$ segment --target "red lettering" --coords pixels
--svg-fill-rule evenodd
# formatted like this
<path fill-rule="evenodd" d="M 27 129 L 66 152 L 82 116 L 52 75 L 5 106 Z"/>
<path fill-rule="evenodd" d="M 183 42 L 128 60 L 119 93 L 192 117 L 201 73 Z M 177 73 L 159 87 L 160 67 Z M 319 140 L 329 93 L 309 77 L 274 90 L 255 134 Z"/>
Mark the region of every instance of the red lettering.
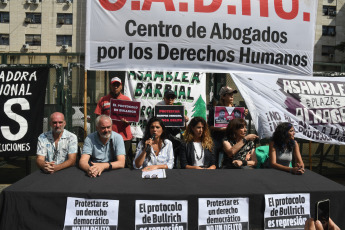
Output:
<path fill-rule="evenodd" d="M 250 16 L 251 14 L 251 3 L 250 1 L 252 0 L 242 0 L 242 15 L 246 15 Z"/>
<path fill-rule="evenodd" d="M 109 11 L 116 11 L 122 8 L 126 2 L 126 0 L 118 0 L 117 2 L 113 3 L 109 2 L 109 0 L 99 0 L 100 3 L 103 8 Z"/>
<path fill-rule="evenodd" d="M 298 15 L 299 7 L 299 0 L 291 0 L 292 6 L 292 8 L 290 12 L 286 12 L 283 8 L 282 0 L 275 0 L 275 10 L 278 16 L 283 19 L 289 20 L 293 19 Z M 285 2 L 287 1 L 285 0 L 284 0 Z"/>
<path fill-rule="evenodd" d="M 142 10 L 150 10 L 151 8 L 152 2 L 160 2 L 164 3 L 166 11 L 175 11 L 175 6 L 174 8 L 173 0 L 145 0 L 143 4 Z"/>
<path fill-rule="evenodd" d="M 268 0 L 260 0 L 260 16 L 263 17 L 268 17 Z"/>
<path fill-rule="evenodd" d="M 217 11 L 221 5 L 222 1 L 223 0 L 212 0 L 212 3 L 209 5 L 204 5 L 204 1 L 202 0 L 195 0 L 195 4 L 194 9 L 195 7 L 195 12 L 201 12 L 208 13 Z"/>

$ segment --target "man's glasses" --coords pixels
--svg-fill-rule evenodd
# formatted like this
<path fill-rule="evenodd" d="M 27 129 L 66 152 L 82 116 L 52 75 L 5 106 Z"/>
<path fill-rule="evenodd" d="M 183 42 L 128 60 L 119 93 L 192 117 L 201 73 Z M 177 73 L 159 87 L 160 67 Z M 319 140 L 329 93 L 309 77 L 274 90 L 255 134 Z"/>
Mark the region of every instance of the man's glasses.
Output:
<path fill-rule="evenodd" d="M 159 175 L 155 174 L 150 175 L 148 174 L 143 177 L 146 179 L 151 179 L 149 178 L 153 179 L 157 179 L 159 177 L 157 176 Z"/>

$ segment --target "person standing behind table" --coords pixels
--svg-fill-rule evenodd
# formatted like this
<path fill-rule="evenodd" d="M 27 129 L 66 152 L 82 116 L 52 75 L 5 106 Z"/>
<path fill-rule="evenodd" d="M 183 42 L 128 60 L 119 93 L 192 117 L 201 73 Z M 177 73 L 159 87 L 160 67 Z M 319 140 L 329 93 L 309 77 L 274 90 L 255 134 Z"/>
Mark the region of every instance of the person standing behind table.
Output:
<path fill-rule="evenodd" d="M 96 118 L 96 129 L 97 131 L 88 135 L 84 142 L 83 150 L 81 158 L 79 164 L 80 168 L 86 172 L 90 177 L 96 177 L 101 175 L 104 170 L 110 170 L 115 169 L 124 168 L 125 162 L 125 151 L 124 142 L 121 135 L 117 133 L 112 131 L 112 120 L 109 116 L 105 115 L 101 115 Z"/>
<path fill-rule="evenodd" d="M 173 146 L 174 154 L 175 163 L 174 161 L 175 169 L 178 165 L 178 158 L 179 148 L 183 142 L 178 138 L 175 136 L 180 133 L 182 131 L 180 127 L 166 127 L 166 131 L 168 139 L 172 142 Z M 174 91 L 170 90 L 166 90 L 164 94 L 164 96 L 163 101 L 158 102 L 156 105 L 157 106 L 168 105 L 174 105 L 174 102 L 176 98 Z M 185 122 L 186 124 L 189 120 L 188 116 L 185 115 Z M 181 128 L 184 129 L 184 127 Z"/>
<path fill-rule="evenodd" d="M 211 135 L 214 143 L 214 150 L 216 161 L 217 167 L 219 164 L 218 165 L 219 158 L 219 152 L 221 152 L 223 148 L 223 140 L 225 136 L 226 128 L 227 127 L 215 127 L 214 120 L 214 115 L 215 109 L 213 106 L 209 111 L 208 122 L 207 122 L 211 131 Z M 225 86 L 220 89 L 219 95 L 220 93 L 220 100 L 218 104 L 215 106 L 235 107 L 237 106 L 233 103 L 234 101 L 234 94 L 238 94 L 238 91 L 231 88 L 227 86 Z M 248 110 L 246 109 L 244 113 L 245 117 L 248 113 Z"/>
<path fill-rule="evenodd" d="M 214 154 L 212 153 L 213 147 L 213 142 L 211 137 L 209 133 L 208 127 L 206 121 L 201 117 L 194 117 L 190 122 L 184 134 L 184 138 L 185 142 L 180 149 L 181 164 L 181 168 L 190 169 L 216 169 Z"/>
<path fill-rule="evenodd" d="M 144 171 L 149 171 L 157 169 L 172 169 L 174 165 L 174 155 L 172 143 L 167 137 L 166 129 L 163 122 L 158 118 L 154 117 L 149 120 L 145 130 L 143 139 L 139 143 L 136 150 L 136 155 L 133 164 L 135 169 L 141 169 Z"/>
<path fill-rule="evenodd" d="M 40 135 L 38 138 L 36 163 L 39 168 L 46 173 L 51 174 L 55 172 L 71 166 L 75 165 L 78 148 L 78 141 L 76 135 L 64 129 L 66 124 L 65 119 L 63 114 L 59 112 L 54 112 L 56 113 L 51 114 L 49 123 L 51 127 L 51 131 L 46 132 Z"/>
<path fill-rule="evenodd" d="M 252 134 L 246 135 L 247 130 L 246 125 L 247 125 L 245 120 L 241 118 L 236 118 L 231 120 L 228 125 L 226 129 L 226 137 L 227 139 L 223 141 L 224 157 L 224 161 L 223 168 L 227 169 L 250 168 L 256 166 L 257 162 L 255 151 L 255 145 L 254 140 L 258 138 L 258 135 Z"/>
<path fill-rule="evenodd" d="M 304 173 L 304 164 L 300 152 L 298 144 L 294 138 L 295 132 L 294 128 L 292 124 L 288 122 L 285 122 L 278 125 L 275 130 L 271 139 L 269 146 L 269 158 L 270 166 L 273 168 L 284 171 L 289 172 L 293 174 L 298 174 L 300 175 Z M 297 166 L 291 168 L 290 165 L 292 163 L 293 155 L 296 161 Z"/>
<path fill-rule="evenodd" d="M 122 87 L 122 83 L 121 79 L 117 77 L 112 77 L 110 83 L 110 93 L 102 98 L 98 101 L 97 106 L 94 113 L 98 115 L 104 114 L 110 116 L 110 99 L 126 100 L 130 101 L 130 98 L 126 96 L 121 93 Z M 126 166 L 128 167 L 131 166 L 133 160 L 132 141 L 133 136 L 132 135 L 130 126 L 130 122 L 126 121 L 126 119 L 122 119 L 121 121 L 112 120 L 112 130 L 117 133 L 121 135 L 124 141 L 125 146 L 125 150 L 127 158 L 126 160 L 127 162 Z"/>

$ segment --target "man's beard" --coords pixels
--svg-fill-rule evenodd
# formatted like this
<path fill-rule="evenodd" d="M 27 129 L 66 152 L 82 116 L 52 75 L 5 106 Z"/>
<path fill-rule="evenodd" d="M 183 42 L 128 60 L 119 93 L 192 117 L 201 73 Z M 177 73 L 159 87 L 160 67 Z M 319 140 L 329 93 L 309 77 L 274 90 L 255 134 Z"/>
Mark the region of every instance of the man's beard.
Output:
<path fill-rule="evenodd" d="M 112 133 L 108 133 L 104 134 L 100 134 L 100 137 L 104 139 L 106 139 L 110 138 L 111 134 Z"/>
<path fill-rule="evenodd" d="M 117 93 L 117 94 L 113 92 L 110 92 L 110 94 L 111 94 L 113 98 L 117 98 L 118 97 L 120 93 Z"/>
<path fill-rule="evenodd" d="M 64 129 L 62 128 L 58 129 L 52 129 L 52 132 L 56 134 L 61 134 L 62 133 Z"/>

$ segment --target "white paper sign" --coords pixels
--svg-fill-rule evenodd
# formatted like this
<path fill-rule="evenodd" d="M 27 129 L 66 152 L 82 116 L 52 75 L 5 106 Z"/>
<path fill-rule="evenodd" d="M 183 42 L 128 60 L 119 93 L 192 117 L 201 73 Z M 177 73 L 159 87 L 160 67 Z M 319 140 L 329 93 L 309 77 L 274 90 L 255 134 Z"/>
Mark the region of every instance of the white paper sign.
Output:
<path fill-rule="evenodd" d="M 119 200 L 89 199 L 71 197 L 68 197 L 67 200 L 66 212 L 65 217 L 64 230 L 80 229 L 99 230 L 116 230 L 118 225 Z"/>
<path fill-rule="evenodd" d="M 188 201 L 184 200 L 136 200 L 136 215 L 135 220 L 136 230 L 144 230 L 167 229 L 171 229 L 188 230 Z"/>
<path fill-rule="evenodd" d="M 199 230 L 203 230 L 232 229 L 249 229 L 249 198 L 199 198 Z"/>
<path fill-rule="evenodd" d="M 290 73 L 305 75 L 312 75 L 316 15 L 318 3 L 314 0 L 269 0 L 263 1 L 255 0 L 234 0 L 230 1 L 220 0 L 185 0 L 153 1 L 149 0 L 133 1 L 87 0 L 85 68 L 89 70 L 151 70 L 192 71 L 218 72 L 239 71 L 243 72 Z"/>
<path fill-rule="evenodd" d="M 269 194 L 265 195 L 265 214 L 264 212 L 265 229 L 271 229 L 269 230 L 278 229 L 304 229 L 305 222 L 310 216 L 310 193 L 304 193 L 302 194 Z"/>

